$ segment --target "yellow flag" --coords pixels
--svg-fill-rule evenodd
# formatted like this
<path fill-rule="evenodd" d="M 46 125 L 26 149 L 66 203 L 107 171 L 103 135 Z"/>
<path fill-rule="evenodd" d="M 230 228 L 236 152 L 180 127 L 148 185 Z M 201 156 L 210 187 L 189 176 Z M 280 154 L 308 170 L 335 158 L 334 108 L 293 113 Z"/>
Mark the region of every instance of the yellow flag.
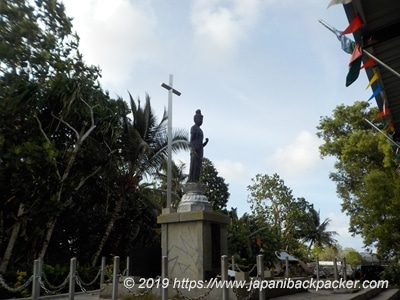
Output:
<path fill-rule="evenodd" d="M 374 75 L 373 76 L 370 80 L 368 86 L 365 88 L 367 89 L 376 81 L 379 79 L 379 75 L 376 69 L 374 67 L 373 71 Z"/>

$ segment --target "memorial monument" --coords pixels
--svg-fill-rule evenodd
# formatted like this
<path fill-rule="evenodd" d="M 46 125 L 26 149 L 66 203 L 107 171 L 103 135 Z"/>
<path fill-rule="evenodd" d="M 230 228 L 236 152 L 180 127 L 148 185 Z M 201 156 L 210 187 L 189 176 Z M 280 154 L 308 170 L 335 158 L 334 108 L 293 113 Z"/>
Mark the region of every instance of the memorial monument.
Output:
<path fill-rule="evenodd" d="M 228 216 L 218 213 L 214 213 L 208 200 L 204 193 L 206 187 L 199 182 L 202 165 L 204 150 L 203 148 L 207 145 L 208 139 L 204 139 L 203 130 L 200 128 L 203 123 L 203 116 L 200 109 L 195 111 L 194 120 L 194 124 L 191 128 L 190 133 L 190 168 L 188 180 L 185 186 L 185 192 L 178 207 L 177 212 L 167 209 L 158 218 L 158 222 L 162 227 L 162 256 L 168 256 L 168 274 L 170 278 L 198 280 L 204 280 L 209 278 L 218 273 L 220 269 L 221 255 L 227 255 L 227 233 L 226 228 L 230 221 Z"/>
<path fill-rule="evenodd" d="M 190 134 L 190 166 L 188 180 L 185 186 L 184 193 L 178 207 L 178 212 L 194 211 L 199 210 L 211 211 L 212 209 L 207 197 L 204 195 L 205 187 L 199 182 L 204 152 L 204 148 L 208 143 L 208 138 L 203 142 L 204 135 L 202 129 L 200 128 L 203 123 L 203 116 L 200 109 L 195 111 L 194 120 L 195 124 L 191 127 Z"/>

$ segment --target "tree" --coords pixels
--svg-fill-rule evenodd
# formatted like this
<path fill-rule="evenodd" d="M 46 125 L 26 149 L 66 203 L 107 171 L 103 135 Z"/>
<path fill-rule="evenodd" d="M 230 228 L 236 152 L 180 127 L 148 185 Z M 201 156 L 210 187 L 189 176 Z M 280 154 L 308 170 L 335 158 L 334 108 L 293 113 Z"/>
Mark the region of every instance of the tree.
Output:
<path fill-rule="evenodd" d="M 308 252 L 310 252 L 311 248 L 314 244 L 318 245 L 320 247 L 326 246 L 330 246 L 338 242 L 333 237 L 338 233 L 335 231 L 328 231 L 327 228 L 331 220 L 327 217 L 321 224 L 320 219 L 320 212 L 315 210 L 312 205 L 309 209 L 307 213 L 306 218 L 303 222 L 299 224 L 299 234 L 304 242 L 308 243 Z"/>
<path fill-rule="evenodd" d="M 151 109 L 149 96 L 144 106 L 135 103 L 131 96 L 130 110 L 123 99 L 112 100 L 101 88 L 97 82 L 100 72 L 97 67 L 86 66 L 78 50 L 79 38 L 72 31 L 70 19 L 65 15 L 64 6 L 55 0 L 15 1 L 3 0 L 1 4 L 0 25 L 0 101 L 0 241 L 1 261 L 0 272 L 5 272 L 10 265 L 16 268 L 28 261 L 41 257 L 57 264 L 69 256 L 82 257 L 81 264 L 95 263 L 102 252 L 115 253 L 127 251 L 126 245 L 137 243 L 147 244 L 153 241 L 157 213 L 160 209 L 149 186 L 143 181 L 159 170 L 166 156 L 166 116 L 165 111 L 159 124 Z M 187 132 L 176 130 L 174 134 L 173 150 L 188 149 Z"/>
<path fill-rule="evenodd" d="M 326 247 L 322 247 L 320 246 L 314 247 L 314 251 L 316 256 L 318 256 L 320 261 L 332 261 L 336 258 L 337 260 L 340 256 L 341 251 L 342 253 L 342 249 L 340 245 L 336 244 Z"/>
<path fill-rule="evenodd" d="M 223 211 L 226 207 L 230 194 L 228 191 L 228 187 L 229 185 L 225 183 L 225 179 L 220 176 L 218 176 L 218 172 L 211 161 L 207 158 L 203 158 L 203 163 L 200 176 L 200 182 L 206 186 L 205 195 L 210 203 L 213 210 L 216 211 L 218 210 Z"/>
<path fill-rule="evenodd" d="M 285 220 L 290 211 L 291 205 L 294 199 L 292 194 L 292 190 L 286 186 L 283 180 L 276 173 L 272 175 L 273 176 L 257 174 L 255 178 L 252 178 L 253 185 L 249 185 L 247 188 L 250 193 L 248 200 L 252 213 L 263 223 L 268 223 L 278 236 L 282 237 L 282 234 L 285 229 Z"/>
<path fill-rule="evenodd" d="M 346 263 L 349 264 L 355 268 L 355 266 L 361 264 L 362 262 L 362 258 L 360 253 L 354 249 L 352 248 L 344 248 L 343 252 L 340 254 L 346 259 Z"/>
<path fill-rule="evenodd" d="M 244 214 L 239 219 L 237 212 L 237 208 L 230 208 L 232 209 L 227 213 L 231 220 L 227 227 L 228 251 L 228 256 L 235 256 L 235 263 L 239 265 L 242 270 L 247 271 L 252 268 L 256 261 L 256 256 L 263 253 L 265 262 L 270 266 L 272 265 L 276 258 L 275 253 L 279 247 L 279 240 L 267 223 L 261 225 L 254 215 Z"/>
<path fill-rule="evenodd" d="M 69 186 L 65 182 L 74 163 L 81 144 L 74 150 L 75 154 L 70 155 L 66 152 L 78 132 L 83 143 L 85 133 L 91 133 L 90 128 L 72 122 L 65 117 L 73 110 L 70 105 L 75 101 L 83 106 L 75 117 L 89 113 L 81 120 L 87 119 L 90 125 L 90 112 L 94 108 L 81 97 L 89 86 L 95 89 L 94 81 L 99 77 L 98 68 L 85 66 L 78 50 L 79 38 L 73 34 L 70 19 L 66 17 L 63 5 L 51 0 L 35 1 L 10 1 L 6 0 L 1 2 L 0 33 L 2 37 L 0 44 L 0 92 L 1 122 L 0 127 L 1 163 L 1 193 L 4 197 L 1 208 L 2 212 L 1 248 L 5 250 L 0 268 L 0 272 L 5 272 L 20 231 L 24 239 L 35 246 L 24 254 L 44 256 L 53 227 L 52 222 L 43 225 L 45 218 L 37 217 L 42 215 L 56 216 L 60 210 L 59 204 L 68 206 L 70 202 L 62 203 L 58 200 L 64 192 L 68 193 Z M 56 140 L 60 141 L 63 129 L 65 134 L 62 148 L 57 149 Z M 47 125 L 53 129 L 58 127 L 59 131 L 51 136 L 47 134 Z M 59 164 L 61 155 L 68 164 Z M 46 237 L 43 228 L 48 225 Z M 81 178 L 83 184 L 88 173 Z M 60 86 L 66 87 L 61 93 Z M 42 250 L 38 250 L 40 242 Z M 38 229 L 32 234 L 33 228 Z M 79 182 L 74 186 L 79 188 Z"/>
<path fill-rule="evenodd" d="M 399 209 L 400 201 L 398 189 L 400 179 L 396 172 L 396 166 L 393 150 L 389 141 L 384 135 L 374 130 L 365 120 L 372 120 L 377 127 L 384 128 L 388 120 L 383 118 L 375 119 L 378 113 L 377 108 L 369 108 L 368 102 L 358 102 L 350 106 L 339 105 L 334 111 L 332 117 L 323 117 L 320 121 L 317 134 L 324 142 L 320 147 L 321 157 L 332 156 L 336 158 L 335 166 L 336 172 L 331 172 L 330 177 L 337 185 L 337 192 L 342 201 L 342 210 L 350 216 L 350 232 L 362 235 L 367 246 L 372 245 L 376 246 L 381 254 L 395 254 L 399 252 L 399 243 L 400 229 L 395 225 Z"/>
<path fill-rule="evenodd" d="M 165 110 L 159 123 L 151 108 L 150 98 L 147 94 L 145 104 L 142 108 L 139 99 L 137 105 L 130 94 L 130 101 L 133 120 L 128 119 L 128 111 L 124 111 L 124 106 L 121 106 L 122 110 L 120 114 L 123 117 L 122 134 L 119 138 L 120 144 L 118 150 L 119 155 L 115 157 L 118 161 L 113 166 L 113 171 L 116 175 L 117 185 L 121 187 L 119 194 L 116 199 L 114 209 L 95 254 L 93 256 L 91 264 L 95 266 L 111 233 L 115 223 L 121 212 L 124 203 L 129 195 L 135 195 L 138 186 L 143 177 L 156 174 L 167 157 L 167 144 L 168 140 L 167 129 L 167 115 Z M 173 131 L 172 146 L 172 151 L 188 150 L 188 144 L 187 133 L 182 130 Z"/>
<path fill-rule="evenodd" d="M 172 177 L 171 184 L 172 184 L 171 191 L 171 207 L 176 209 L 184 193 L 184 185 L 187 180 L 188 176 L 185 172 L 186 164 L 180 161 L 177 163 L 173 160 L 171 164 L 172 169 L 171 173 Z M 158 191 L 159 202 L 162 207 L 166 207 L 167 197 L 167 161 L 164 161 L 161 166 L 161 170 L 154 174 L 156 182 L 154 191 Z"/>

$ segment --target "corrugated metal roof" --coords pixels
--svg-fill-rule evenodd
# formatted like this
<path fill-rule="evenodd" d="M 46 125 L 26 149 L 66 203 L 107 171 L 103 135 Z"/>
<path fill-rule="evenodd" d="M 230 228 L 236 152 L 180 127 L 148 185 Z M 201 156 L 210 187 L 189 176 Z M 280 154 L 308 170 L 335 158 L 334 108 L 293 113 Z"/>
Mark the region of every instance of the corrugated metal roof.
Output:
<path fill-rule="evenodd" d="M 285 261 L 287 256 L 288 260 L 289 261 L 296 261 L 296 262 L 299 260 L 285 251 L 281 250 L 282 251 L 276 251 L 275 253 L 278 259 L 282 261 Z"/>
<path fill-rule="evenodd" d="M 400 74 L 400 0 L 353 0 L 352 2 L 343 6 L 348 19 L 349 23 L 358 15 L 362 18 L 363 24 L 361 28 L 354 33 L 355 41 L 363 47 L 363 49 L 370 53 L 395 71 Z M 385 102 L 388 105 L 396 133 L 400 133 L 400 78 L 391 71 L 379 64 L 376 66 L 380 76 L 380 81 L 371 86 L 375 91 L 379 83 L 383 87 L 383 91 L 376 99 L 377 105 L 381 111 Z M 371 79 L 373 75 L 372 69 L 367 67 L 366 71 L 368 78 Z M 364 62 L 369 58 L 365 53 L 363 57 Z"/>

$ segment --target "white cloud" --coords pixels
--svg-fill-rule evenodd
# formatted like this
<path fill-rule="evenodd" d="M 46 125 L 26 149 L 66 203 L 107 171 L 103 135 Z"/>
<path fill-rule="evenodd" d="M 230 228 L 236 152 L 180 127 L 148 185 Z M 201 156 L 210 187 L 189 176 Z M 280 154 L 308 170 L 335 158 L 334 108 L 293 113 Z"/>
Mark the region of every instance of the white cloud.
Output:
<path fill-rule="evenodd" d="M 247 180 L 245 167 L 244 166 L 241 162 L 236 162 L 229 160 L 216 160 L 214 163 L 219 176 L 223 177 L 228 184 L 238 182 L 243 182 L 243 181 Z"/>
<path fill-rule="evenodd" d="M 215 0 L 196 0 L 192 8 L 191 18 L 194 29 L 194 42 L 199 54 L 203 60 L 214 63 L 224 61 L 234 56 L 241 42 L 245 39 L 247 31 L 255 26 L 260 17 L 262 5 L 263 2 L 259 0 L 248 0 L 244 1 L 240 0 L 233 1 L 231 6 L 225 6 L 225 1 Z"/>
<path fill-rule="evenodd" d="M 74 29 L 81 38 L 80 48 L 86 62 L 90 64 L 99 65 L 103 71 L 104 78 L 102 82 L 110 82 L 114 83 L 120 81 L 127 76 L 138 62 L 149 62 L 154 61 L 155 53 L 159 47 L 156 37 L 156 31 L 157 19 L 151 7 L 147 5 L 147 1 L 135 2 L 124 0 L 114 0 L 111 6 L 109 1 L 101 0 L 82 1 L 70 0 L 64 0 L 66 8 L 67 14 L 74 17 L 73 23 Z"/>
<path fill-rule="evenodd" d="M 277 148 L 273 154 L 266 159 L 267 169 L 272 169 L 276 173 L 280 174 L 284 178 L 289 177 L 304 176 L 305 173 L 311 173 L 320 161 L 319 151 L 318 149 L 320 142 L 316 136 L 307 131 L 301 131 L 294 139 L 291 143 L 286 146 Z M 291 138 L 289 134 L 286 134 L 287 138 Z"/>

